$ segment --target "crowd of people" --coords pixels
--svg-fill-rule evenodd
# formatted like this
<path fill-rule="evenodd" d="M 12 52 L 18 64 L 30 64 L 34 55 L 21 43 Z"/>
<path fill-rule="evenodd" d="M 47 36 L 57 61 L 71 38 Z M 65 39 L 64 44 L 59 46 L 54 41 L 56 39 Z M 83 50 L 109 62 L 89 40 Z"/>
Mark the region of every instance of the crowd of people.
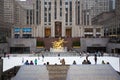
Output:
<path fill-rule="evenodd" d="M 36 58 L 33 63 L 33 60 L 30 61 L 30 63 L 27 59 L 24 64 L 27 65 L 37 65 L 38 62 Z"/>
<path fill-rule="evenodd" d="M 37 65 L 38 63 L 39 57 L 37 60 L 37 57 L 34 61 L 32 60 L 30 61 L 26 60 L 24 64 L 27 65 Z M 91 64 L 91 60 L 90 62 L 89 57 L 90 56 L 88 52 L 84 55 L 86 55 L 86 57 L 82 62 L 82 64 Z M 66 63 L 65 64 L 65 59 L 64 58 L 60 59 L 60 52 L 58 55 L 58 60 L 60 61 L 61 65 L 65 65 Z M 94 54 L 94 64 L 97 64 L 97 57 L 101 56 L 98 54 L 100 52 Z M 77 64 L 75 60 L 73 61 L 73 65 L 76 65 Z M 47 62 L 42 65 L 49 65 L 49 62 Z M 44 63 L 44 55 L 42 55 L 42 60 Z M 102 60 L 101 64 L 105 64 L 104 60 Z M 109 62 L 105 63 L 108 64 L 109 64 Z M 24 61 L 25 60 L 21 61 L 24 62 Z M 57 65 L 57 63 L 54 64 Z M 81 55 L 80 54 L 80 56 L 81 56 Z"/>

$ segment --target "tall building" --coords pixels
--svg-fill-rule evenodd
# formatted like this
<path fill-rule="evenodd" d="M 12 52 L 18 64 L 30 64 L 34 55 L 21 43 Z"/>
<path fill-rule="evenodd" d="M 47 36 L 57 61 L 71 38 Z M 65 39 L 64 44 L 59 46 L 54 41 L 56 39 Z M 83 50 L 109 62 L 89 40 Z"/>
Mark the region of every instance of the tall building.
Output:
<path fill-rule="evenodd" d="M 0 28 L 3 24 L 4 18 L 4 0 L 1 0 L 0 3 Z"/>
<path fill-rule="evenodd" d="M 5 22 L 14 24 L 14 16 L 15 7 L 14 3 L 15 5 L 15 0 L 4 0 L 4 20 Z"/>
<path fill-rule="evenodd" d="M 26 21 L 25 23 L 26 19 L 26 9 L 23 8 L 19 3 L 15 2 L 15 6 L 14 15 L 14 26 L 19 26 L 26 25 Z"/>
<path fill-rule="evenodd" d="M 116 0 L 116 7 L 115 5 L 116 10 L 116 14 L 120 16 L 120 0 Z"/>
<path fill-rule="evenodd" d="M 20 13 L 20 14 L 24 14 L 25 17 L 24 20 L 22 19 L 23 22 L 21 22 L 27 25 L 21 27 L 24 27 L 25 31 L 21 31 L 24 29 L 19 29 L 18 32 L 14 32 L 19 28 L 14 28 L 13 30 L 12 37 L 15 37 L 16 34 L 21 33 L 20 36 L 21 37 L 23 37 L 23 35 L 29 37 L 84 37 L 88 36 L 89 37 L 96 36 L 96 28 L 98 29 L 99 36 L 104 36 L 102 33 L 103 31 L 101 27 L 102 26 L 93 26 L 91 23 L 91 18 L 105 11 L 109 11 L 109 2 L 110 0 L 73 0 L 27 0 L 25 1 L 17 1 L 21 6 L 23 9 L 21 10 L 25 10 L 23 12 L 26 10 L 26 15 L 25 13 Z M 17 26 L 15 27 L 20 27 L 18 26 Z M 26 32 L 27 31 L 29 32 Z M 91 34 L 88 34 L 89 33 Z"/>
<path fill-rule="evenodd" d="M 10 34 L 11 36 L 10 32 L 12 30 L 8 27 L 9 25 L 10 24 L 7 25 L 4 20 L 4 0 L 0 0 L 0 54 L 7 51 L 8 47 L 7 46 L 7 36 L 8 38 Z"/>
<path fill-rule="evenodd" d="M 106 12 L 102 13 L 99 15 L 93 18 L 93 25 L 97 24 L 102 25 L 103 25 L 105 34 L 105 36 L 111 36 L 120 35 L 120 24 L 119 26 L 120 22 L 120 16 L 119 18 L 120 10 L 120 1 L 118 0 L 115 1 L 115 5 L 116 7 L 114 8 L 116 9 L 110 12 Z M 113 0 L 109 2 L 112 2 L 110 4 L 114 3 Z"/>
<path fill-rule="evenodd" d="M 116 8 L 115 6 L 116 10 L 115 8 L 116 12 L 116 14 L 117 22 L 116 20 L 117 28 L 117 36 L 118 34 L 120 38 L 120 0 L 116 0 Z"/>
<path fill-rule="evenodd" d="M 6 42 L 6 38 L 5 40 L 7 34 L 6 31 L 7 31 L 7 27 L 5 26 L 4 19 L 4 0 L 1 0 L 0 3 L 0 43 L 5 42 Z"/>
<path fill-rule="evenodd" d="M 98 15 L 103 12 L 110 12 L 108 11 L 112 10 L 112 4 L 111 6 L 112 2 L 111 0 L 82 0 L 82 7 L 83 5 L 82 10 L 83 10 L 82 13 L 83 19 L 82 17 L 83 20 L 82 21 L 83 23 L 81 24 L 86 25 L 92 25 L 91 22 L 93 21 L 91 21 L 93 17 L 97 16 Z"/>

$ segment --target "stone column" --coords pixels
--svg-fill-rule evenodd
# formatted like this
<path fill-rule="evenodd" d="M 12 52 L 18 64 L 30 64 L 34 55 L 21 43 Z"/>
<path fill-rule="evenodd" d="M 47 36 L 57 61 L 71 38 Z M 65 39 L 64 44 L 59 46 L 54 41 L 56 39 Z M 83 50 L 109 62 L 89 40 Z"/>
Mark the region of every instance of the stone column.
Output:
<path fill-rule="evenodd" d="M 75 32 L 75 20 L 76 22 L 75 17 L 75 0 L 72 0 L 72 11 L 73 9 L 72 14 L 73 15 L 72 18 L 73 16 L 72 21 L 72 37 L 73 37 L 77 34 L 73 33 Z"/>
<path fill-rule="evenodd" d="M 101 31 L 101 36 L 104 36 L 104 28 L 102 26 Z"/>
<path fill-rule="evenodd" d="M 44 2 L 45 1 L 41 0 L 41 12 L 42 10 L 41 17 L 41 26 L 38 26 L 38 36 L 40 37 L 44 37 Z"/>
<path fill-rule="evenodd" d="M 96 37 L 96 28 L 93 27 L 93 36 Z"/>
<path fill-rule="evenodd" d="M 66 33 L 65 30 L 66 32 L 65 28 L 66 29 L 65 21 L 65 17 L 66 13 L 65 7 L 64 3 L 65 5 L 65 0 L 62 0 L 62 37 L 65 37 Z"/>
<path fill-rule="evenodd" d="M 55 17 L 54 13 L 55 9 L 54 11 L 55 4 L 54 6 L 54 0 L 52 0 L 51 3 L 51 37 L 55 37 L 55 24 L 54 15 Z"/>

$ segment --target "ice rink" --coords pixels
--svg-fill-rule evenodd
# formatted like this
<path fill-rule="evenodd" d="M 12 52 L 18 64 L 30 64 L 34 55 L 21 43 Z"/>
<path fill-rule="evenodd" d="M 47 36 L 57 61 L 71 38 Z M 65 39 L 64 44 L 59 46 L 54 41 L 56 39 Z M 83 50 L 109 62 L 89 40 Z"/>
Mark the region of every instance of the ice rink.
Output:
<path fill-rule="evenodd" d="M 15 66 L 19 66 L 24 65 L 25 61 L 28 60 L 30 62 L 32 59 L 33 63 L 36 58 L 37 60 L 37 65 L 43 65 L 45 63 L 49 62 L 50 65 L 59 64 L 57 65 L 61 64 L 60 61 L 60 60 L 64 58 L 65 60 L 65 64 L 70 65 L 72 65 L 74 60 L 76 61 L 76 65 L 82 65 L 83 60 L 87 58 L 84 56 L 82 57 L 44 57 L 44 59 L 41 57 L 10 57 L 9 60 L 6 56 L 6 58 L 3 58 L 3 71 L 5 71 Z M 103 57 L 97 57 L 97 64 L 102 64 L 102 60 L 104 60 L 105 63 L 109 62 L 110 64 L 115 70 L 120 72 L 120 58 L 118 57 L 105 56 Z M 94 56 L 89 56 L 88 60 L 89 59 L 91 63 L 91 65 L 95 65 Z"/>

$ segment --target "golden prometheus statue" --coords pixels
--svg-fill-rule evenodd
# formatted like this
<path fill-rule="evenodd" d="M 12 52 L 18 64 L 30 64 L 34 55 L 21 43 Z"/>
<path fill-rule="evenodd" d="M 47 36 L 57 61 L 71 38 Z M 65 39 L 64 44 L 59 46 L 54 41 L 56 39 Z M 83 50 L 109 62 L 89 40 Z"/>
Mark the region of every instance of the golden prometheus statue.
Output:
<path fill-rule="evenodd" d="M 63 44 L 67 42 L 68 41 L 64 41 L 64 39 L 59 38 L 59 40 L 57 41 L 52 42 L 53 48 L 56 49 L 62 49 L 63 48 Z"/>

